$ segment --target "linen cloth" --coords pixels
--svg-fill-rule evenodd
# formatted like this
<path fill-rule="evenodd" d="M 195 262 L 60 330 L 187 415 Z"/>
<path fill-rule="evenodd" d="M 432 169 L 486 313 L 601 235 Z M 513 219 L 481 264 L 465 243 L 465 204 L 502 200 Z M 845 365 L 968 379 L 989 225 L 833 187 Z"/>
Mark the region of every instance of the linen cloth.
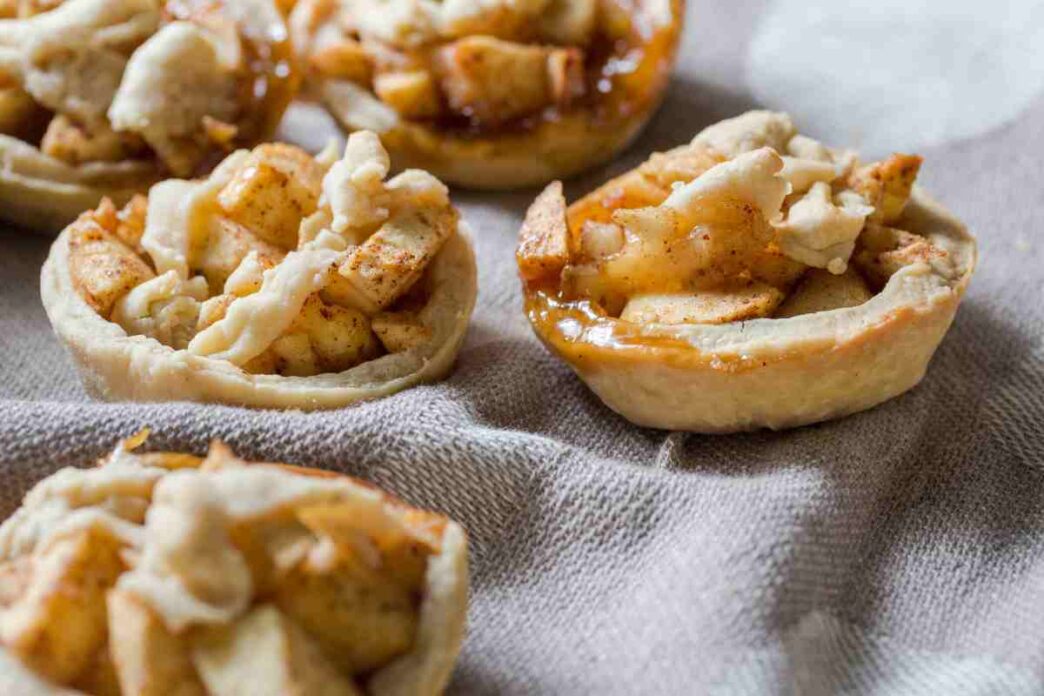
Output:
<path fill-rule="evenodd" d="M 9 514 L 31 482 L 65 465 L 86 464 L 144 425 L 153 428 L 150 447 L 203 451 L 212 437 L 224 440 L 243 456 L 331 468 L 371 480 L 416 505 L 441 511 L 462 522 L 471 536 L 472 592 L 469 633 L 451 685 L 453 694 L 723 694 L 1038 694 L 1044 692 L 1044 189 L 1044 96 L 1038 92 L 1028 104 L 984 126 L 984 131 L 924 147 L 923 185 L 967 222 L 980 241 L 981 262 L 955 323 L 919 388 L 867 413 L 792 431 L 706 437 L 636 428 L 610 411 L 535 340 L 523 315 L 513 253 L 519 222 L 535 191 L 495 195 L 454 192 L 474 232 L 480 270 L 479 302 L 457 369 L 447 381 L 340 411 L 302 414 L 177 403 L 138 405 L 91 402 L 80 387 L 72 363 L 55 340 L 38 299 L 38 274 L 49 240 L 8 229 L 0 234 L 0 513 Z M 752 55 L 771 2 L 692 2 L 679 68 L 666 104 L 647 132 L 621 159 L 566 186 L 572 198 L 651 153 L 683 142 L 707 124 L 764 104 L 752 89 Z M 315 138 L 314 115 L 296 113 L 283 132 Z M 938 94 L 889 115 L 899 121 L 938 106 Z M 859 131 L 847 121 L 820 117 L 821 136 Z M 793 76 L 795 91 L 823 84 L 805 73 Z M 888 88 L 880 80 L 865 87 L 868 105 Z M 850 22 L 867 21 L 868 33 L 890 26 L 851 12 Z M 971 3 L 935 3 L 952 15 Z M 873 54 L 871 33 L 866 65 L 888 58 Z M 962 108 L 992 109 L 973 100 Z M 1021 68 L 1044 73 L 1044 63 Z"/>

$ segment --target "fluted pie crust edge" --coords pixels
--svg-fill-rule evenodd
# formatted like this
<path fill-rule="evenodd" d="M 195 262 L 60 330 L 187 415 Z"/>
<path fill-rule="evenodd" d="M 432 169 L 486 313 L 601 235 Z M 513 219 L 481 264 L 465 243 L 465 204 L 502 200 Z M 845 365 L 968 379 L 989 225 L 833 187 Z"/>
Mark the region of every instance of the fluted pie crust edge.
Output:
<path fill-rule="evenodd" d="M 128 336 L 120 326 L 101 317 L 76 293 L 69 268 L 68 231 L 62 233 L 54 243 L 41 272 L 41 299 L 56 334 L 70 352 L 91 397 L 113 401 L 160 401 L 183 400 L 267 408 L 314 410 L 334 408 L 386 396 L 423 382 L 435 381 L 449 374 L 465 336 L 477 293 L 477 273 L 474 254 L 464 223 L 460 225 L 432 262 L 430 269 L 432 288 L 427 308 L 432 334 L 428 341 L 407 351 L 389 354 L 339 373 L 302 377 L 247 373 L 228 362 L 179 351 L 146 336 Z"/>

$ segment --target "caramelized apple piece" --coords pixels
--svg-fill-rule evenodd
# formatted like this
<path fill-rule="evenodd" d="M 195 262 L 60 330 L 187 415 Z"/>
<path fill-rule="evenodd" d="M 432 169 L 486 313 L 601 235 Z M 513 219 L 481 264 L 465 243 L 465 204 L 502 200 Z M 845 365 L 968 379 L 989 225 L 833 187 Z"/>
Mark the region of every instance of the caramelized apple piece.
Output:
<path fill-rule="evenodd" d="M 325 657 L 312 638 L 276 608 L 270 605 L 261 605 L 235 622 L 234 626 L 211 629 L 194 642 L 193 659 L 211 696 L 240 696 L 244 694 L 259 696 L 274 696 L 314 694 L 322 696 L 362 696 L 362 691 L 336 669 L 336 665 Z"/>
<path fill-rule="evenodd" d="M 436 70 L 450 109 L 482 123 L 501 123 L 538 111 L 549 104 L 568 102 L 582 90 L 582 55 L 575 49 L 562 49 L 516 43 L 481 35 L 461 39 L 438 49 L 435 60 Z"/>
<path fill-rule="evenodd" d="M 569 252 L 568 241 L 569 233 L 566 223 L 566 205 L 562 190 L 562 183 L 557 181 L 548 185 L 529 208 L 520 233 L 520 239 L 516 255 L 519 271 L 525 281 L 553 280 L 557 278 L 569 260 Z"/>
<path fill-rule="evenodd" d="M 211 226 L 205 249 L 200 258 L 200 270 L 207 279 L 212 293 L 220 293 L 229 277 L 252 251 L 274 264 L 284 257 L 285 253 L 282 249 L 259 238 L 241 224 L 219 215 Z"/>
<path fill-rule="evenodd" d="M 206 692 L 192 664 L 188 644 L 184 637 L 171 633 L 154 612 L 134 596 L 116 588 L 109 593 L 107 601 L 111 648 L 119 683 L 123 693 L 138 696 L 205 696 Z"/>
<path fill-rule="evenodd" d="M 75 289 L 94 310 L 107 318 L 115 302 L 139 284 L 154 277 L 154 272 L 134 251 L 98 223 L 94 213 L 87 212 L 74 222 L 68 235 L 70 273 Z"/>
<path fill-rule="evenodd" d="M 949 276 L 954 272 L 952 260 L 946 251 L 934 245 L 927 238 L 895 228 L 872 224 L 868 224 L 858 240 L 858 244 L 852 260 L 874 287 L 879 288 L 883 287 L 894 273 L 906 266 L 916 263 L 926 263 Z"/>
<path fill-rule="evenodd" d="M 872 294 L 866 283 L 856 270 L 850 266 L 844 274 L 836 275 L 823 269 L 810 269 L 798 285 L 791 293 L 777 312 L 775 316 L 782 318 L 861 305 L 872 298 Z"/>
<path fill-rule="evenodd" d="M 783 300 L 783 292 L 763 283 L 752 282 L 748 285 L 723 289 L 706 290 L 694 293 L 663 295 L 641 295 L 631 298 L 619 317 L 623 320 L 637 323 L 698 324 L 720 324 L 769 316 Z"/>
<path fill-rule="evenodd" d="M 405 118 L 410 119 L 434 118 L 442 112 L 441 100 L 437 85 L 431 73 L 425 69 L 381 73 L 374 80 L 374 91 L 379 98 Z"/>
<path fill-rule="evenodd" d="M 431 331 L 420 319 L 415 312 L 386 312 L 376 315 L 372 321 L 372 329 L 387 351 L 391 353 L 403 352 L 426 342 L 431 336 Z"/>
<path fill-rule="evenodd" d="M 280 144 L 264 144 L 255 148 L 239 168 L 233 178 L 219 193 L 218 202 L 228 218 L 238 223 L 263 241 L 287 250 L 296 248 L 298 243 L 298 229 L 302 220 L 316 210 L 324 174 L 323 168 L 303 150 L 292 146 Z"/>
<path fill-rule="evenodd" d="M 340 275 L 350 282 L 356 293 L 356 305 L 361 309 L 372 312 L 386 307 L 407 292 L 455 229 L 458 214 L 451 208 L 437 210 L 407 210 L 391 218 L 361 245 L 352 249 L 339 269 Z"/>
<path fill-rule="evenodd" d="M 858 168 L 852 174 L 849 181 L 850 187 L 859 193 L 876 209 L 870 217 L 870 221 L 886 225 L 891 225 L 898 221 L 909 198 L 923 159 L 917 155 L 895 154 L 885 160 Z"/>

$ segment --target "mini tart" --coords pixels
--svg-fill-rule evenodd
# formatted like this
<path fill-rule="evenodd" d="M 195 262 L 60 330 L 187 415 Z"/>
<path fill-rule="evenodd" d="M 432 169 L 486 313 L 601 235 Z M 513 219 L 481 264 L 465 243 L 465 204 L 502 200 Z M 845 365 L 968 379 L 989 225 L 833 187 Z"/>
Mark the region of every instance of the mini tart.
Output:
<path fill-rule="evenodd" d="M 83 215 L 57 238 L 42 271 L 41 295 L 55 332 L 71 352 L 87 390 L 98 399 L 143 401 L 190 400 L 269 408 L 324 409 L 385 396 L 423 382 L 441 379 L 450 371 L 466 332 L 478 288 L 473 250 L 445 187 L 425 171 L 409 170 L 385 181 L 390 162 L 374 133 L 353 133 L 341 161 L 330 148 L 315 159 L 291 145 L 265 145 L 232 154 L 206 180 L 161 182 L 118 213 L 110 203 Z"/>
<path fill-rule="evenodd" d="M 216 442 L 205 458 L 173 452 L 134 453 L 141 436 L 121 445 L 93 469 L 66 468 L 38 483 L 0 528 L 0 689 L 5 694 L 53 695 L 170 693 L 163 684 L 181 694 L 216 696 L 250 693 L 319 694 L 352 696 L 439 694 L 449 679 L 465 633 L 468 587 L 466 534 L 458 524 L 440 515 L 413 508 L 364 482 L 328 472 L 270 463 L 246 463 Z"/>
<path fill-rule="evenodd" d="M 613 157 L 636 137 L 663 99 L 675 59 L 684 13 L 684 0 L 530 0 L 475 3 L 468 0 L 394 0 L 390 3 L 367 0 L 300 0 L 290 20 L 296 49 L 302 56 L 310 91 L 348 130 L 369 129 L 378 132 L 398 166 L 426 168 L 450 184 L 479 189 L 498 190 L 537 185 L 570 176 Z"/>
<path fill-rule="evenodd" d="M 706 129 L 688 145 L 655 155 L 647 162 L 567 207 L 559 183 L 552 184 L 531 207 L 523 227 L 517 257 L 525 295 L 525 310 L 537 336 L 613 410 L 642 426 L 710 433 L 799 426 L 868 409 L 917 385 L 952 320 L 976 264 L 976 244 L 963 225 L 913 184 L 921 158 L 901 154 L 864 166 L 853 153 L 832 150 L 798 133 L 785 113 L 752 112 Z"/>
<path fill-rule="evenodd" d="M 0 4 L 0 217 L 31 230 L 54 233 L 107 197 L 120 206 L 164 177 L 202 175 L 236 147 L 248 147 L 270 138 L 299 84 L 285 21 L 271 0 L 25 0 Z"/>

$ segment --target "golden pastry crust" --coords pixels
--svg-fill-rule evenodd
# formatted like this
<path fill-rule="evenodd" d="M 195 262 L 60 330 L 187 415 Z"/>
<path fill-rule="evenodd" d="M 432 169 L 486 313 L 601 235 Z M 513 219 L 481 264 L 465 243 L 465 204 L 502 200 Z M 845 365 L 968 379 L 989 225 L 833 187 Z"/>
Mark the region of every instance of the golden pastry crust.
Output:
<path fill-rule="evenodd" d="M 242 185 L 235 173 L 264 171 L 245 152 L 234 155 L 205 182 L 166 182 L 153 190 L 144 235 L 146 267 L 136 264 L 126 229 L 120 241 L 113 207 L 85 214 L 58 237 L 41 274 L 41 296 L 56 333 L 72 354 L 88 392 L 101 399 L 148 401 L 180 399 L 272 408 L 326 409 L 384 396 L 448 375 L 464 339 L 477 293 L 475 258 L 466 232 L 437 180 L 421 172 L 407 172 L 384 183 L 377 179 L 365 184 L 373 159 L 348 163 L 359 142 L 380 145 L 357 133 L 350 141 L 345 160 L 328 168 L 318 206 L 301 221 L 300 238 L 290 250 L 277 248 L 267 261 L 251 227 L 234 228 L 249 244 L 244 247 L 212 243 L 225 235 L 229 219 L 213 211 Z M 166 207 L 208 211 L 193 227 L 172 223 Z M 359 225 L 369 200 L 352 182 L 372 191 L 382 217 Z M 229 269 L 216 284 L 196 274 L 218 266 Z M 210 241 L 185 238 L 208 228 Z M 287 191 L 284 179 L 270 181 L 278 191 Z M 89 253 L 100 249 L 105 254 L 99 263 Z M 446 225 L 435 238 L 432 225 Z M 260 202 L 265 194 L 258 189 L 253 199 Z M 303 163 L 312 159 L 298 150 Z M 262 145 L 254 153 L 272 151 Z"/>
<path fill-rule="evenodd" d="M 464 637 L 468 591 L 467 544 L 464 529 L 444 516 L 410 507 L 367 483 L 330 472 L 280 464 L 244 462 L 216 442 L 205 458 L 170 452 L 134 453 L 145 437 L 145 432 L 122 444 L 94 469 L 66 469 L 40 482 L 0 529 L 0 685 L 13 694 L 157 693 L 159 685 L 175 683 L 184 694 L 238 693 L 261 677 L 283 692 L 386 695 L 441 694 L 449 678 Z"/>
<path fill-rule="evenodd" d="M 252 0 L 234 5 L 153 0 L 122 0 L 108 8 L 98 0 L 64 0 L 0 20 L 0 127 L 0 217 L 34 232 L 55 233 L 105 197 L 121 205 L 173 171 L 181 175 L 203 173 L 232 148 L 252 145 L 271 136 L 296 90 L 299 81 L 284 19 L 270 0 Z M 6 51 L 15 57 L 28 52 L 17 43 L 25 36 L 38 36 L 36 54 L 46 51 L 41 46 L 67 47 L 71 55 L 82 49 L 83 59 L 66 67 L 60 58 L 58 73 L 34 82 L 35 65 L 27 67 L 6 59 Z M 175 106 L 149 102 L 151 85 L 167 84 Z M 214 98 L 222 104 L 196 122 L 192 114 L 209 108 L 201 102 L 226 87 L 230 94 Z M 186 64 L 182 52 L 195 56 L 204 54 L 221 65 L 220 72 L 208 66 Z M 18 94 L 35 107 L 15 116 L 5 99 Z M 106 37 L 97 44 L 73 45 L 63 35 L 88 36 L 93 31 Z M 51 12 L 63 15 L 48 28 L 25 30 L 24 22 L 43 22 Z M 160 108 L 168 121 L 161 126 L 149 109 Z M 192 80 L 207 79 L 214 83 L 193 89 Z M 188 92 L 197 104 L 175 95 Z M 76 33 L 80 21 L 85 31 Z"/>
<path fill-rule="evenodd" d="M 310 91 L 349 131 L 362 128 L 378 131 L 398 167 L 415 167 L 431 171 L 448 183 L 481 190 L 501 190 L 543 184 L 555 178 L 566 178 L 613 157 L 636 137 L 664 98 L 677 51 L 684 13 L 684 0 L 641 0 L 636 3 L 577 3 L 575 7 L 593 6 L 593 31 L 583 39 L 556 35 L 554 27 L 573 26 L 574 19 L 527 20 L 521 30 L 508 20 L 454 30 L 442 29 L 442 36 L 419 39 L 424 45 L 397 52 L 390 59 L 366 33 L 332 45 L 327 39 L 330 25 L 352 24 L 351 14 L 338 20 L 335 2 L 298 2 L 292 21 L 297 48 L 309 70 Z M 544 36 L 532 37 L 533 26 L 540 26 Z M 405 66 L 398 56 L 407 54 Z"/>
<path fill-rule="evenodd" d="M 764 276 L 779 296 L 772 304 L 743 300 L 749 316 L 728 315 L 722 324 L 714 312 L 732 311 L 744 295 L 719 284 L 705 288 L 696 280 L 685 280 L 692 303 L 668 303 L 670 309 L 690 307 L 702 313 L 697 319 L 676 311 L 650 322 L 649 312 L 626 311 L 638 302 L 617 301 L 615 310 L 596 295 L 580 295 L 566 281 L 585 267 L 585 223 L 624 220 L 613 211 L 629 207 L 662 212 L 664 199 L 682 189 L 698 192 L 703 172 L 730 172 L 722 165 L 775 157 L 764 146 L 808 152 L 784 115 L 753 113 L 728 122 L 667 155 L 654 155 L 648 164 L 609 183 L 570 206 L 567 215 L 571 254 L 558 260 L 558 272 L 540 275 L 530 260 L 520 253 L 526 312 L 538 337 L 573 369 L 609 407 L 640 426 L 714 433 L 800 426 L 868 409 L 917 385 L 952 320 L 976 263 L 976 243 L 961 223 L 919 189 L 909 190 L 911 161 L 899 169 L 906 182 L 909 201 L 888 201 L 888 223 L 900 229 L 882 227 L 871 209 L 849 199 L 846 187 L 866 180 L 866 173 L 893 166 L 854 168 L 847 154 L 837 152 L 833 200 L 837 205 L 822 220 L 845 232 L 836 219 L 842 204 L 866 221 L 851 253 L 851 268 L 835 262 L 836 246 L 827 254 L 811 255 L 821 268 L 796 265 L 797 274 Z M 775 240 L 794 231 L 797 194 L 783 198 L 786 218 L 772 221 Z M 768 138 L 766 125 L 785 125 L 784 133 Z M 729 302 L 705 310 L 723 291 Z M 758 266 L 746 266 L 744 276 L 758 278 Z M 561 235 L 561 223 L 543 231 Z M 802 259 L 810 258 L 807 248 L 797 250 Z M 707 192 L 718 179 L 702 185 Z M 707 216 L 707 205 L 695 209 Z M 661 264 L 659 275 L 671 275 Z M 674 180 L 686 185 L 672 189 Z"/>

